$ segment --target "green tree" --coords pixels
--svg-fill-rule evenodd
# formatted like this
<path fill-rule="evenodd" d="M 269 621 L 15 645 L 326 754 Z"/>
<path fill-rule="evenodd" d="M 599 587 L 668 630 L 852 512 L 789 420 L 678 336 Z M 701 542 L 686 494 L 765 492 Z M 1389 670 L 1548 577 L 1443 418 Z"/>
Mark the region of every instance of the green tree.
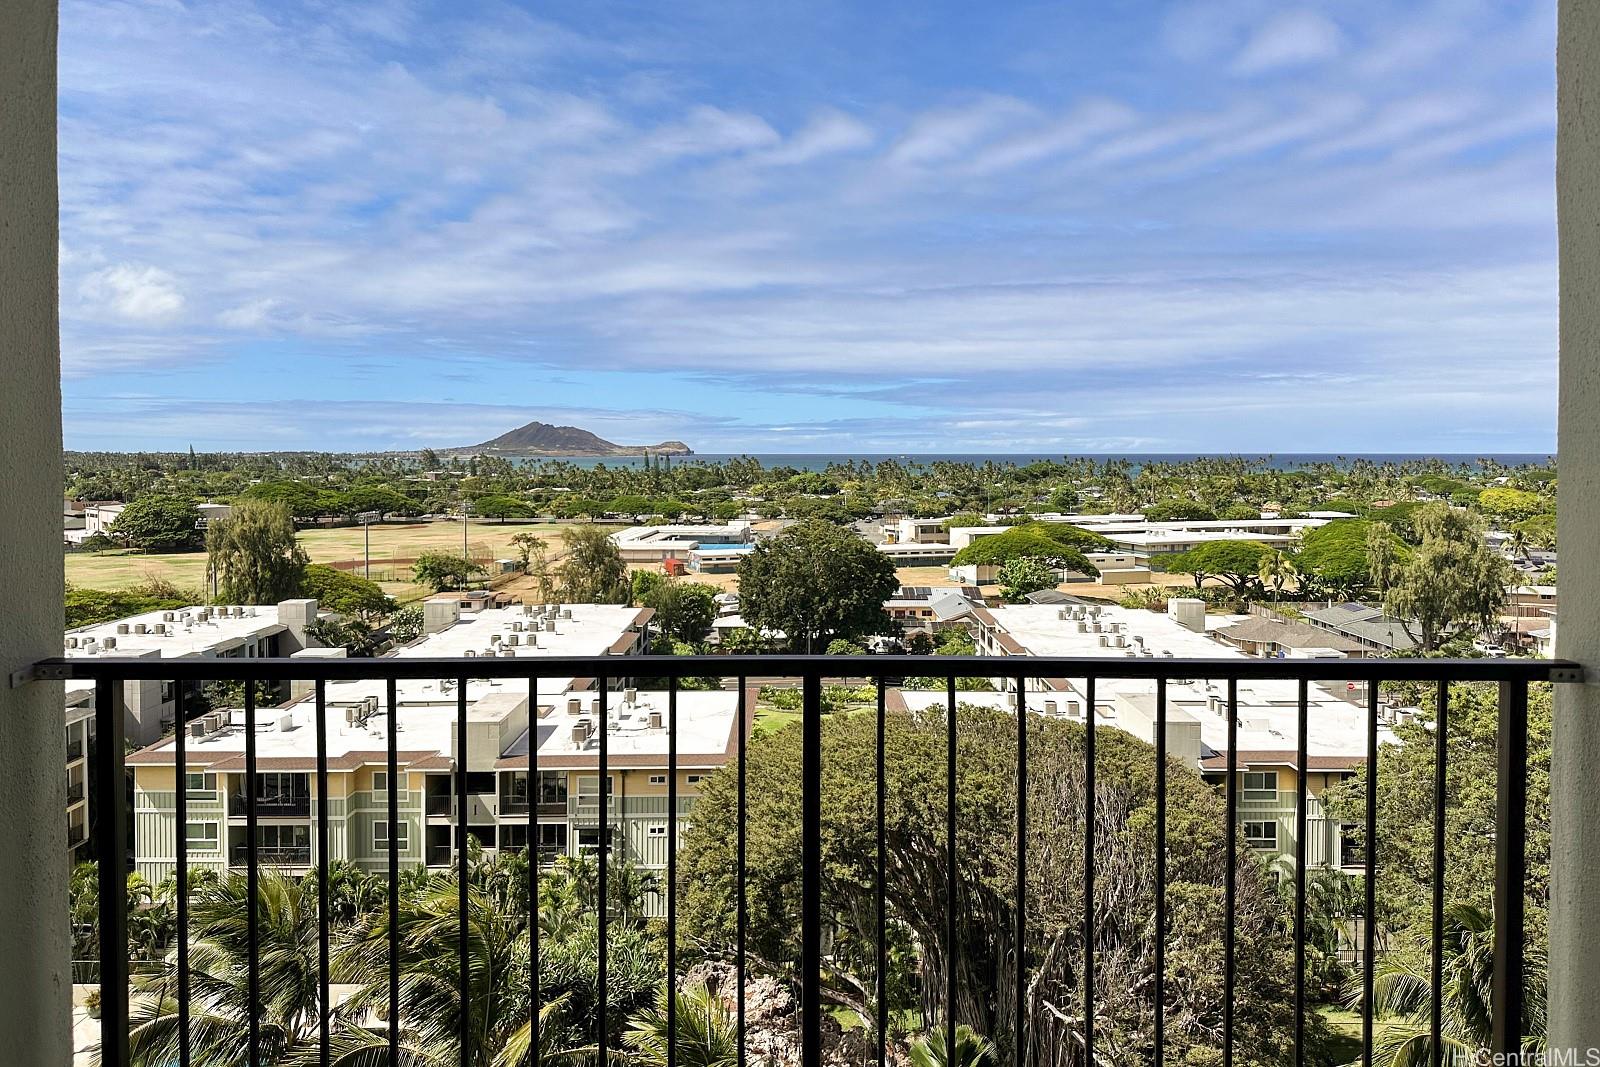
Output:
<path fill-rule="evenodd" d="M 1020 994 L 1009 979 L 1016 954 L 1016 718 L 1002 711 L 961 706 L 957 714 L 957 885 L 946 882 L 946 729 L 941 717 L 891 712 L 885 720 L 887 898 L 895 973 L 890 976 L 891 1014 L 913 1013 L 930 1025 L 948 1018 L 945 920 L 953 900 L 959 943 L 954 1021 L 996 1036 L 998 1063 L 1054 1062 L 1081 1041 L 1078 1021 L 1047 1006 L 1081 1004 L 1084 788 L 1082 726 L 1028 716 L 1027 941 L 1023 948 L 1033 973 L 1023 1007 L 1032 1054 L 1026 1061 L 1011 1045 L 1010 1026 Z M 1242 1062 L 1275 1059 L 1293 1027 L 1281 903 L 1263 863 L 1241 845 L 1234 915 L 1221 914 L 1226 833 L 1221 798 L 1186 765 L 1168 763 L 1168 1038 L 1171 1062 L 1215 1063 L 1220 1031 L 1221 972 L 1216 965 L 1225 922 L 1235 923 L 1240 978 L 1236 1037 Z M 1150 971 L 1155 753 L 1150 746 L 1115 728 L 1097 731 L 1095 815 L 1099 829 L 1096 854 L 1097 1026 L 1108 1048 L 1148 1047 L 1152 1014 Z M 823 912 L 832 918 L 833 941 L 821 982 L 828 1004 L 874 1018 L 876 844 L 875 805 L 876 716 L 835 714 L 823 720 L 822 798 Z M 747 893 L 752 967 L 784 974 L 800 912 L 801 731 L 783 728 L 755 739 L 749 749 Z M 705 784 L 680 860 L 679 932 L 713 953 L 731 946 L 736 930 L 738 781 L 721 771 Z"/>
<path fill-rule="evenodd" d="M 621 604 L 627 602 L 631 591 L 627 568 L 615 543 L 603 527 L 585 526 L 569 526 L 561 532 L 565 554 L 556 570 L 556 582 L 562 601 L 574 603 Z"/>
<path fill-rule="evenodd" d="M 1143 511 L 1145 519 L 1152 522 L 1185 520 L 1190 521 L 1205 521 L 1214 520 L 1218 517 L 1213 510 L 1205 505 L 1196 501 L 1178 498 L 1160 501 L 1147 507 Z"/>
<path fill-rule="evenodd" d="M 321 564 L 306 565 L 299 595 L 317 599 L 320 608 L 371 622 L 392 612 L 395 606 L 394 600 L 385 593 L 377 583 L 354 574 Z"/>
<path fill-rule="evenodd" d="M 411 498 L 387 486 L 377 485 L 354 486 L 338 495 L 339 513 L 350 516 L 371 512 L 376 513 L 380 520 L 390 514 L 415 515 L 420 513 L 420 508 Z"/>
<path fill-rule="evenodd" d="M 260 500 L 244 500 L 235 504 L 228 518 L 211 523 L 206 532 L 208 566 L 217 581 L 217 596 L 220 603 L 245 604 L 272 604 L 298 595 L 305 580 L 308 556 L 297 540 L 292 515 L 285 503 Z"/>
<path fill-rule="evenodd" d="M 1537 494 L 1524 490 L 1508 487 L 1494 487 L 1483 490 L 1477 499 L 1479 508 L 1503 521 L 1519 521 L 1548 510 L 1549 505 L 1546 499 Z"/>
<path fill-rule="evenodd" d="M 259 933 L 261 1065 L 282 1064 L 313 1047 L 321 1007 L 317 956 L 319 928 L 314 881 L 290 878 L 270 868 L 261 873 L 256 900 Z M 247 983 L 250 900 L 243 875 L 231 875 L 195 893 L 190 902 L 190 1035 L 193 1063 L 207 1067 L 247 1063 L 250 997 Z M 165 1067 L 178 1061 L 177 969 L 175 959 L 169 959 L 157 971 L 141 971 L 134 979 L 135 1000 L 131 1008 L 129 1043 L 132 1063 L 140 1067 Z"/>
<path fill-rule="evenodd" d="M 1555 549 L 1557 545 L 1557 523 L 1556 514 L 1552 512 L 1544 512 L 1519 521 L 1512 525 L 1511 530 L 1513 534 L 1520 535 L 1526 544 L 1543 549 Z"/>
<path fill-rule="evenodd" d="M 483 575 L 486 570 L 475 561 L 465 557 L 443 552 L 425 552 L 417 558 L 413 566 L 413 576 L 415 581 L 438 592 L 450 590 L 465 589 L 472 580 Z"/>
<path fill-rule="evenodd" d="M 957 552 L 952 561 L 952 566 L 982 565 L 1001 565 L 1013 559 L 1026 558 L 1039 560 L 1050 566 L 1094 576 L 1099 573 L 1083 553 L 1088 551 L 1100 550 L 1110 546 L 1110 542 L 1102 537 L 1068 524 L 1033 522 L 1009 528 L 1001 533 L 979 537 Z"/>
<path fill-rule="evenodd" d="M 196 547 L 201 537 L 197 529 L 199 514 L 192 500 L 180 497 L 151 495 L 142 497 L 127 505 L 112 524 L 111 532 L 131 547 L 149 552 L 168 552 Z"/>
<path fill-rule="evenodd" d="M 853 639 L 891 631 L 892 623 L 882 605 L 900 586 L 891 560 L 852 531 L 821 520 L 804 520 L 776 537 L 757 544 L 740 563 L 738 570 L 742 616 L 757 630 L 785 633 L 791 647 L 809 652 L 835 638 Z"/>
<path fill-rule="evenodd" d="M 1348 597 L 1358 595 L 1373 584 L 1369 561 L 1368 540 L 1371 523 L 1361 519 L 1341 519 L 1305 531 L 1301 536 L 1301 547 L 1293 556 L 1304 591 L 1317 596 Z M 1392 539 L 1392 533 L 1383 535 Z"/>
<path fill-rule="evenodd" d="M 474 511 L 480 515 L 498 519 L 503 524 L 507 518 L 520 518 L 532 516 L 533 510 L 527 502 L 517 497 L 501 494 L 491 494 L 476 498 L 473 502 Z"/>
<path fill-rule="evenodd" d="M 1214 578 L 1224 583 L 1239 597 L 1246 598 L 1259 588 L 1262 561 L 1274 551 L 1260 542 L 1242 540 L 1219 540 L 1204 542 L 1192 549 L 1160 558 L 1160 563 L 1167 572 L 1191 575 L 1198 590 L 1207 578 Z"/>
<path fill-rule="evenodd" d="M 1384 599 L 1385 612 L 1399 619 L 1422 653 L 1432 653 L 1450 641 L 1494 628 L 1503 607 L 1506 587 L 1516 579 L 1510 564 L 1486 545 L 1481 519 L 1442 503 L 1428 503 L 1419 508 L 1411 519 L 1417 545 L 1402 553 L 1386 543 L 1387 525 L 1377 523 L 1369 533 L 1369 568 Z"/>
<path fill-rule="evenodd" d="M 1291 556 L 1277 550 L 1273 550 L 1260 558 L 1258 577 L 1263 585 L 1271 588 L 1274 600 L 1281 600 L 1284 589 L 1288 584 L 1297 580 L 1299 576 L 1298 570 Z"/>
<path fill-rule="evenodd" d="M 1002 564 L 997 575 L 1001 597 L 1008 602 L 1015 603 L 1022 601 L 1031 593 L 1041 590 L 1054 588 L 1057 583 L 1055 572 L 1044 562 L 1034 557 L 1016 557 Z"/>
<path fill-rule="evenodd" d="M 678 581 L 667 579 L 646 590 L 640 602 L 655 611 L 654 621 L 658 631 L 678 641 L 696 644 L 704 641 L 717 613 L 714 588 L 703 584 Z"/>

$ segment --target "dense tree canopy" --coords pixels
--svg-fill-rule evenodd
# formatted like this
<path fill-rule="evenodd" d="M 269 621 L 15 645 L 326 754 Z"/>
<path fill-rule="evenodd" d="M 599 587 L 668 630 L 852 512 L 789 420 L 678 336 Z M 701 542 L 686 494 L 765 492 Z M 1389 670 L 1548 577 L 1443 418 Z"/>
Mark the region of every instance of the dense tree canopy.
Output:
<path fill-rule="evenodd" d="M 833 638 L 853 639 L 889 631 L 892 625 L 882 605 L 900 586 L 891 560 L 852 531 L 817 519 L 797 524 L 776 537 L 758 543 L 738 565 L 741 611 L 747 623 L 755 629 L 785 634 L 792 647 L 805 652 L 821 649 Z"/>
<path fill-rule="evenodd" d="M 1246 597 L 1260 587 L 1262 562 L 1274 551 L 1261 542 L 1238 540 L 1206 541 L 1192 549 L 1160 558 L 1160 564 L 1167 572 L 1191 575 L 1198 589 L 1207 578 L 1215 578 L 1230 587 L 1237 596 Z"/>
<path fill-rule="evenodd" d="M 1432 652 L 1451 641 L 1494 628 L 1503 607 L 1506 587 L 1514 581 L 1514 572 L 1504 558 L 1485 544 L 1482 519 L 1443 503 L 1427 503 L 1417 509 L 1411 519 L 1414 546 L 1404 551 L 1393 548 L 1386 524 L 1375 524 L 1369 531 L 1369 565 L 1375 586 L 1383 593 L 1385 612 L 1401 620 L 1422 653 Z"/>
<path fill-rule="evenodd" d="M 575 603 L 626 603 L 630 595 L 630 586 L 626 564 L 607 530 L 592 526 L 573 526 L 561 531 L 565 555 L 557 568 L 556 577 L 557 588 L 563 601 Z"/>
<path fill-rule="evenodd" d="M 200 542 L 201 536 L 197 528 L 199 513 L 191 499 L 173 496 L 147 496 L 128 504 L 112 524 L 111 532 L 130 547 L 152 552 L 165 552 L 194 547 Z"/>
<path fill-rule="evenodd" d="M 1014 559 L 1036 559 L 1051 567 L 1095 576 L 1099 572 L 1083 553 L 1087 551 L 1098 551 L 1110 547 L 1110 542 L 1102 537 L 1072 525 L 1061 523 L 1031 522 L 1011 527 L 1000 533 L 981 536 L 957 552 L 952 561 L 952 566 L 981 565 L 1000 565 Z"/>
<path fill-rule="evenodd" d="M 1311 596 L 1347 597 L 1357 595 L 1372 585 L 1367 543 L 1371 524 L 1363 519 L 1341 519 L 1305 531 L 1301 536 L 1301 546 L 1293 557 L 1301 576 L 1302 588 Z"/>
<path fill-rule="evenodd" d="M 413 577 L 417 582 L 438 592 L 450 590 L 465 589 L 473 579 L 484 574 L 484 568 L 473 559 L 444 552 L 435 551 L 422 553 L 413 563 Z"/>
<path fill-rule="evenodd" d="M 892 1018 L 911 1011 L 926 1020 L 945 1019 L 946 908 L 956 902 L 959 944 L 955 1019 L 999 1045 L 998 1063 L 1015 1063 L 1010 1024 L 1019 992 L 1012 981 L 1016 900 L 1015 717 L 1002 712 L 963 706 L 957 719 L 957 886 L 945 882 L 946 734 L 941 718 L 891 714 L 885 723 L 887 898 L 890 918 Z M 1082 920 L 1083 730 L 1077 724 L 1029 717 L 1028 958 L 1033 981 L 1023 995 L 1029 1040 L 1042 1064 L 1080 1064 Z M 1154 1014 L 1150 985 L 1155 753 L 1149 746 L 1114 728 L 1097 731 L 1096 826 L 1097 1027 L 1103 1046 L 1148 1059 Z M 1169 765 L 1169 902 L 1167 1038 L 1170 1062 L 1209 1062 L 1218 1053 L 1224 821 L 1220 798 L 1186 767 Z M 824 979 L 824 997 L 872 1018 L 876 860 L 873 716 L 833 715 L 824 721 L 823 790 L 824 912 L 837 922 Z M 749 753 L 748 907 L 751 918 L 750 947 L 756 968 L 784 973 L 800 918 L 800 731 L 789 728 L 756 739 Z M 1272 1060 L 1289 1043 L 1288 974 L 1282 953 L 1282 905 L 1262 864 L 1242 846 L 1236 924 L 1240 970 L 1238 1047 L 1246 1062 Z M 717 774 L 701 796 L 680 863 L 680 930 L 710 950 L 733 943 L 735 915 L 737 784 L 733 775 Z"/>
<path fill-rule="evenodd" d="M 371 621 L 394 610 L 394 602 L 377 583 L 354 574 L 324 565 L 315 564 L 306 566 L 299 595 L 317 599 L 320 608 Z"/>
<path fill-rule="evenodd" d="M 208 563 L 215 577 L 219 602 L 231 604 L 270 604 L 299 595 L 304 585 L 308 556 L 297 540 L 292 516 L 286 503 L 264 500 L 244 500 L 235 504 L 228 518 L 211 522 L 206 534 Z"/>

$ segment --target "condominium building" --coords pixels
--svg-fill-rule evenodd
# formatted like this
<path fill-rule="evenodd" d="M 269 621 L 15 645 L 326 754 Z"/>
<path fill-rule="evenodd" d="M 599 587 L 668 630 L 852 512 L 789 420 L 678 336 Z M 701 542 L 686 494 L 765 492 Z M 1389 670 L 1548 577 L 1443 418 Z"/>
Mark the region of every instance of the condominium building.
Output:
<path fill-rule="evenodd" d="M 750 522 L 740 520 L 724 525 L 661 525 L 632 527 L 610 535 L 623 560 L 634 565 L 660 564 L 669 566 L 669 561 L 688 569 L 710 573 L 732 571 L 753 547 L 755 539 Z"/>
<path fill-rule="evenodd" d="M 1306 861 L 1313 865 L 1352 868 L 1359 860 L 1348 842 L 1349 828 L 1323 815 L 1321 793 L 1363 767 L 1368 742 L 1365 687 L 1340 677 L 1341 657 L 1328 660 L 1328 682 L 1309 684 L 1305 766 L 1299 760 L 1297 683 L 1287 680 L 1243 680 L 1238 683 L 1235 765 L 1239 778 L 1238 819 L 1250 844 L 1271 858 L 1295 854 L 1296 792 L 1302 775 L 1308 791 Z M 1218 640 L 1213 631 L 1239 624 L 1240 617 L 1207 618 L 1199 602 L 1179 599 L 1169 614 L 1107 606 L 1025 604 L 973 610 L 977 651 L 984 655 L 1132 658 L 1248 658 L 1237 646 Z M 1181 678 L 1167 684 L 1167 752 L 1221 787 L 1226 784 L 1229 738 L 1227 687 L 1223 681 Z M 1153 681 L 1101 676 L 1094 687 L 1096 724 L 1121 728 L 1147 742 L 1155 743 L 1156 699 Z M 1081 678 L 1029 678 L 1028 708 L 1046 715 L 1084 721 L 1088 686 Z M 996 679 L 997 693 L 963 694 L 962 699 L 1015 708 L 1014 679 Z M 1383 706 L 1380 712 L 1379 743 L 1395 742 L 1390 724 L 1408 712 Z M 944 699 L 943 693 L 919 694 L 903 694 L 909 707 Z"/>
<path fill-rule="evenodd" d="M 670 717 L 667 693 L 623 690 L 601 692 L 566 690 L 539 696 L 521 680 L 468 680 L 467 763 L 457 762 L 457 679 L 400 681 L 393 723 L 384 700 L 351 686 L 328 685 L 325 743 L 330 861 L 345 860 L 371 871 L 386 871 L 391 834 L 405 866 L 446 867 L 454 861 L 458 776 L 465 776 L 467 833 L 485 850 L 524 850 L 532 836 L 542 859 L 589 853 L 600 847 L 600 803 L 605 796 L 611 854 L 652 870 L 665 867 L 669 844 L 668 793 Z M 157 881 L 174 871 L 178 832 L 184 833 L 190 865 L 221 870 L 246 864 L 248 791 L 256 797 L 258 860 L 296 873 L 316 864 L 317 822 L 324 810 L 317 786 L 318 733 L 314 700 L 302 698 L 283 708 L 259 709 L 254 726 L 257 762 L 254 780 L 247 775 L 243 711 L 215 712 L 189 724 L 181 773 L 174 739 L 167 739 L 127 757 L 134 779 L 136 870 L 149 880 Z M 677 698 L 677 773 L 680 817 L 689 812 L 705 778 L 737 752 L 739 693 L 720 691 L 682 691 Z M 607 734 L 606 790 L 600 787 L 599 732 L 603 721 Z M 389 730 L 394 729 L 397 776 L 388 780 Z M 175 808 L 177 788 L 185 789 L 186 819 L 180 829 Z M 389 788 L 398 788 L 396 822 L 389 819 Z"/>
<path fill-rule="evenodd" d="M 521 605 L 462 613 L 457 598 L 427 601 L 424 636 L 385 658 L 451 657 L 469 667 L 474 658 L 529 660 L 529 679 L 466 679 L 468 756 L 464 768 L 456 761 L 460 677 L 397 681 L 394 720 L 399 818 L 390 828 L 388 765 L 390 718 L 384 681 L 328 682 L 322 751 L 328 774 L 329 858 L 386 871 L 391 832 L 407 865 L 445 866 L 453 859 L 457 774 L 468 790 L 467 831 L 484 849 L 525 848 L 531 833 L 545 856 L 582 853 L 599 846 L 599 734 L 603 699 L 608 732 L 609 814 L 614 852 L 648 867 L 665 866 L 667 840 L 668 697 L 632 688 L 625 659 L 645 647 L 651 610 L 612 605 Z M 314 828 L 323 803 L 316 787 L 319 735 L 310 686 L 299 686 L 288 705 L 258 708 L 254 725 L 258 761 L 252 785 L 245 762 L 246 719 L 241 709 L 216 710 L 186 724 L 184 767 L 178 768 L 176 739 L 167 738 L 128 757 L 134 777 L 136 866 L 149 879 L 165 878 L 176 861 L 176 789 L 186 790 L 184 832 L 193 864 L 221 868 L 240 865 L 248 855 L 247 796 L 256 796 L 258 858 L 292 870 L 316 863 Z M 686 691 L 678 695 L 679 809 L 688 810 L 702 780 L 736 749 L 738 693 Z M 539 676 L 536 660 L 548 656 L 617 656 L 618 670 L 601 678 Z"/>

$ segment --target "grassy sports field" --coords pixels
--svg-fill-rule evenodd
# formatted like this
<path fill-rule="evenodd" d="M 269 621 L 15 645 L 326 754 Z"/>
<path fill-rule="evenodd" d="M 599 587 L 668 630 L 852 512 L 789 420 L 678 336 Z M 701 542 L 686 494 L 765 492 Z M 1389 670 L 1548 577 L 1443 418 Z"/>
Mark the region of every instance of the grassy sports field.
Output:
<path fill-rule="evenodd" d="M 136 586 L 153 579 L 167 580 L 185 587 L 200 588 L 205 582 L 205 553 L 148 554 L 119 552 L 67 554 L 65 562 L 66 579 L 77 587 L 115 590 Z M 422 595 L 424 590 L 410 581 L 410 565 L 388 565 L 387 559 L 410 559 L 429 551 L 461 552 L 463 526 L 458 522 L 373 525 L 371 531 L 372 576 L 392 595 L 406 601 Z M 520 533 L 533 533 L 550 542 L 551 556 L 557 555 L 561 525 L 473 522 L 467 528 L 467 544 L 473 558 L 501 558 L 517 556 L 510 539 Z M 364 535 L 361 527 L 302 530 L 298 538 L 314 564 L 364 559 Z"/>

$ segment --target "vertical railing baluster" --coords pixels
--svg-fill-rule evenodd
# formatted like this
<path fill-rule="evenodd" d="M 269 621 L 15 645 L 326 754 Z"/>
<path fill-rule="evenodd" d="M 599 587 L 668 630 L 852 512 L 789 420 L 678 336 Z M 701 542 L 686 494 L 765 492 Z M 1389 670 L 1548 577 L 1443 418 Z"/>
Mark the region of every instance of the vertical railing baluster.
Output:
<path fill-rule="evenodd" d="M 175 762 L 177 766 L 175 799 L 176 817 L 175 849 L 176 853 L 176 914 L 177 1012 L 179 1067 L 191 1067 L 191 1050 L 189 1000 L 190 984 L 188 941 L 189 922 L 188 911 L 189 884 L 188 873 L 187 818 L 187 761 L 186 742 L 188 729 L 184 685 L 174 681 Z"/>
<path fill-rule="evenodd" d="M 668 1028 L 667 1067 L 676 1067 L 677 1041 L 676 987 L 677 969 L 676 880 L 678 777 L 677 752 L 678 730 L 678 679 L 675 675 L 668 678 L 668 776 L 667 927 L 667 988 Z"/>
<path fill-rule="evenodd" d="M 874 888 L 876 940 L 875 976 L 877 1047 L 879 1067 L 887 1067 L 887 1034 L 889 1022 L 888 999 L 888 959 L 886 929 L 886 869 L 887 857 L 886 812 L 887 790 L 885 774 L 886 691 L 883 678 L 876 679 L 875 815 L 876 826 L 875 884 Z"/>
<path fill-rule="evenodd" d="M 606 1067 L 609 1057 L 607 1038 L 609 1001 L 608 994 L 608 931 L 609 914 L 608 878 L 610 827 L 609 810 L 611 799 L 608 777 L 608 735 L 609 731 L 608 680 L 604 676 L 597 678 L 598 740 L 599 813 L 598 828 L 599 844 L 597 942 L 597 996 L 598 1060 L 601 1067 Z"/>
<path fill-rule="evenodd" d="M 468 677 L 458 679 L 457 699 L 456 776 L 456 855 L 458 930 L 459 1064 L 466 1067 L 470 1061 L 472 1019 L 469 981 L 468 906 L 469 868 L 467 771 L 468 767 L 467 707 Z"/>
<path fill-rule="evenodd" d="M 1522 1052 L 1525 947 L 1524 930 L 1527 825 L 1528 683 L 1522 679 L 1500 682 L 1497 730 L 1497 770 L 1494 920 L 1491 1051 L 1502 1057 L 1498 1062 L 1515 1062 L 1508 1057 Z"/>
<path fill-rule="evenodd" d="M 1449 697 L 1448 679 L 1439 679 L 1436 695 L 1434 788 L 1433 795 L 1432 892 L 1430 993 L 1430 1062 L 1436 1067 L 1441 1067 L 1443 1061 L 1442 1012 L 1444 933 L 1446 802 L 1447 798 Z"/>
<path fill-rule="evenodd" d="M 539 806 L 537 753 L 539 741 L 538 679 L 529 677 L 529 692 L 528 767 L 525 793 L 528 805 L 527 818 L 527 836 L 525 856 L 528 862 L 529 880 L 530 968 L 530 1026 L 532 1037 L 529 1054 L 531 1067 L 540 1067 L 541 1009 L 539 895 L 541 880 L 541 857 L 538 847 L 538 810 Z"/>
<path fill-rule="evenodd" d="M 330 1032 L 331 1006 L 330 927 L 330 839 L 327 755 L 326 681 L 320 678 L 315 681 L 316 765 L 317 825 L 319 1034 L 319 1067 L 328 1067 L 331 1059 L 331 1036 Z"/>
<path fill-rule="evenodd" d="M 249 1063 L 260 1063 L 260 954 L 258 785 L 255 682 L 247 677 L 244 683 L 245 775 L 247 842 L 246 846 L 247 926 L 248 1041 Z"/>
<path fill-rule="evenodd" d="M 1095 962 L 1094 943 L 1096 927 L 1095 918 L 1095 880 L 1094 876 L 1096 839 L 1095 824 L 1096 732 L 1095 721 L 1096 677 L 1087 676 L 1085 686 L 1085 778 L 1084 795 L 1085 817 L 1084 852 L 1083 973 L 1084 1038 L 1085 1062 L 1092 1065 L 1095 1060 Z"/>
<path fill-rule="evenodd" d="M 129 1063 L 129 978 L 127 896 L 127 856 L 129 842 L 127 816 L 125 757 L 125 725 L 121 706 L 123 683 L 102 677 L 96 683 L 96 726 L 94 803 L 99 812 L 96 841 L 99 925 L 101 1016 L 101 1062 L 104 1067 L 126 1067 Z"/>
<path fill-rule="evenodd" d="M 388 834 L 387 838 L 388 880 L 388 1010 L 388 1044 L 391 1067 L 400 1067 L 399 924 L 399 861 L 398 840 L 400 788 L 397 745 L 398 719 L 397 680 L 391 676 L 387 681 L 387 735 L 386 754 Z M 421 844 L 426 848 L 426 839 Z"/>
<path fill-rule="evenodd" d="M 1016 678 L 1017 766 L 1016 796 L 1017 816 L 1015 942 L 1015 976 L 1016 996 L 1014 1026 L 1015 1061 L 1018 1067 L 1027 1067 L 1031 1058 L 1028 1053 L 1026 920 L 1027 888 L 1027 836 L 1028 826 L 1027 793 L 1028 784 L 1027 761 L 1026 680 L 1022 675 Z"/>
<path fill-rule="evenodd" d="M 1227 744 L 1225 796 L 1224 946 L 1223 1053 L 1223 1067 L 1232 1067 L 1234 1038 L 1234 1004 L 1236 980 L 1235 953 L 1236 879 L 1237 853 L 1237 730 L 1238 722 L 1237 699 L 1237 679 L 1229 678 L 1227 682 Z"/>
<path fill-rule="evenodd" d="M 1381 682 L 1375 678 L 1368 681 L 1367 708 L 1367 738 L 1365 799 L 1366 803 L 1364 833 L 1365 837 L 1362 996 L 1362 1067 L 1372 1067 L 1375 1006 L 1374 989 L 1377 921 L 1376 916 L 1376 874 L 1378 785 L 1378 711 Z"/>
<path fill-rule="evenodd" d="M 947 883 L 946 906 L 946 1005 L 945 1012 L 946 1048 L 952 1057 L 956 1044 L 957 1006 L 958 927 L 957 922 L 958 907 L 957 826 L 957 704 L 955 675 L 947 676 L 946 797 L 946 875 Z"/>
<path fill-rule="evenodd" d="M 1294 1057 L 1295 1067 L 1303 1067 L 1305 1038 L 1306 886 L 1308 807 L 1308 679 L 1300 677 L 1297 688 L 1297 726 L 1295 880 L 1294 916 L 1295 932 L 1295 970 L 1294 993 L 1295 1030 Z"/>
<path fill-rule="evenodd" d="M 747 679 L 741 675 L 738 679 L 739 694 L 738 699 L 737 800 L 736 861 L 737 880 L 736 889 L 736 1017 L 738 1038 L 737 1067 L 745 1067 L 746 997 L 745 993 L 747 924 L 746 901 L 747 744 L 750 728 L 747 718 Z"/>
<path fill-rule="evenodd" d="M 1154 1066 L 1164 1066 L 1165 1020 L 1165 940 L 1167 932 L 1166 900 L 1167 766 L 1167 735 L 1168 731 L 1167 678 L 1161 677 L 1156 680 L 1156 753 L 1155 900 L 1154 986 L 1155 994 L 1154 1037 Z"/>
<path fill-rule="evenodd" d="M 801 1067 L 822 1067 L 821 1030 L 822 1009 L 820 976 L 822 957 L 821 866 L 822 845 L 821 822 L 822 755 L 821 678 L 813 670 L 802 678 L 802 758 L 801 779 L 802 865 L 800 977 L 802 1001 L 801 1009 Z"/>

